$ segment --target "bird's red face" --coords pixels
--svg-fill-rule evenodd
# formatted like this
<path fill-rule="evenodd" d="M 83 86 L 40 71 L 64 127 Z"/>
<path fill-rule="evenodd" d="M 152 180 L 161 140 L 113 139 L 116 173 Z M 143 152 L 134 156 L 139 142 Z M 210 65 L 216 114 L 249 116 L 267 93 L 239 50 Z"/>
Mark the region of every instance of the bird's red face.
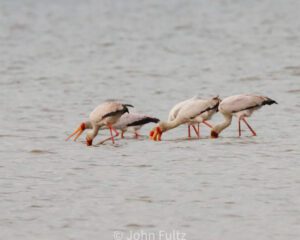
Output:
<path fill-rule="evenodd" d="M 77 139 L 83 132 L 86 128 L 86 125 L 83 121 L 78 128 L 66 139 L 66 141 L 73 137 L 76 133 L 77 134 L 74 139 L 75 142 Z"/>
<path fill-rule="evenodd" d="M 218 138 L 219 134 L 214 130 L 211 130 L 211 138 Z"/>
<path fill-rule="evenodd" d="M 93 141 L 93 139 L 86 138 L 86 142 L 87 146 L 91 146 Z"/>
<path fill-rule="evenodd" d="M 156 141 L 161 141 L 161 139 L 162 133 L 163 133 L 161 128 L 159 127 L 155 127 L 150 133 L 150 139 Z"/>

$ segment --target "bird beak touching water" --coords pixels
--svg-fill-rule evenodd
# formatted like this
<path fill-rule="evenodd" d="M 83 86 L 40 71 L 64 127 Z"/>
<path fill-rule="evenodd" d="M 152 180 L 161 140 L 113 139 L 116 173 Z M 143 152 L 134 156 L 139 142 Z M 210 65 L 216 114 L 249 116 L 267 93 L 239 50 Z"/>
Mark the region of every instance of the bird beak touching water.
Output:
<path fill-rule="evenodd" d="M 87 146 L 92 146 L 93 139 L 92 141 L 92 139 L 88 139 L 87 137 L 86 142 Z"/>
<path fill-rule="evenodd" d="M 214 130 L 211 130 L 211 138 L 218 138 L 219 134 Z"/>
<path fill-rule="evenodd" d="M 74 139 L 75 142 L 77 139 L 83 132 L 86 128 L 86 127 L 85 123 L 81 123 L 79 127 L 69 136 L 68 137 L 66 140 L 67 141 L 71 138 L 76 134 L 77 134 Z"/>
<path fill-rule="evenodd" d="M 162 131 L 160 127 L 155 127 L 150 133 L 150 139 L 156 141 L 161 141 Z"/>

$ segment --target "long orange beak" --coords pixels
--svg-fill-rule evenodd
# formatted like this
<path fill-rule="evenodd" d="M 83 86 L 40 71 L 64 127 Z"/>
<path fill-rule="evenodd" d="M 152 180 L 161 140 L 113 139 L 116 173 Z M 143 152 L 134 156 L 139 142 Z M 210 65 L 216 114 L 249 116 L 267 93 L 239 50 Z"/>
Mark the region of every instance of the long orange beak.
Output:
<path fill-rule="evenodd" d="M 156 141 L 161 141 L 162 131 L 160 127 L 155 127 L 150 133 L 150 139 Z"/>
<path fill-rule="evenodd" d="M 76 141 L 78 137 L 82 134 L 85 129 L 85 125 L 84 123 L 80 123 L 82 124 L 69 136 L 68 137 L 66 140 L 67 141 L 71 138 L 76 134 L 77 134 L 73 140 Z"/>

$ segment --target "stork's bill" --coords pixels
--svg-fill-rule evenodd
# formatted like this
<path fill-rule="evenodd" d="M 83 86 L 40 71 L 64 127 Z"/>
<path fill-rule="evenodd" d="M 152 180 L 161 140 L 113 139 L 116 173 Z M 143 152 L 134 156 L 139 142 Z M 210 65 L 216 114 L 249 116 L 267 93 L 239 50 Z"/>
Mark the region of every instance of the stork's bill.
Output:
<path fill-rule="evenodd" d="M 150 133 L 150 139 L 154 141 L 161 141 L 162 131 L 160 127 L 155 127 Z"/>
<path fill-rule="evenodd" d="M 77 139 L 83 132 L 86 128 L 86 124 L 84 123 L 85 122 L 81 123 L 79 127 L 70 135 L 68 137 L 66 140 L 67 141 L 75 135 L 76 135 L 74 139 L 72 140 L 76 141 Z"/>

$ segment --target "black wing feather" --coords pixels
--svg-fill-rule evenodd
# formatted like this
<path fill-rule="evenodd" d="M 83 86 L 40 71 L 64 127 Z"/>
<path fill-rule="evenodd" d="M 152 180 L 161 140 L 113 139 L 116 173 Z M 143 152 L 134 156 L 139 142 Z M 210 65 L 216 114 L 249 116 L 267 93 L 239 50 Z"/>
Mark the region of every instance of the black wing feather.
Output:
<path fill-rule="evenodd" d="M 127 125 L 128 127 L 133 126 L 137 126 L 146 124 L 151 122 L 158 123 L 160 120 L 156 118 L 148 117 L 147 116 L 146 118 L 133 122 Z"/>

